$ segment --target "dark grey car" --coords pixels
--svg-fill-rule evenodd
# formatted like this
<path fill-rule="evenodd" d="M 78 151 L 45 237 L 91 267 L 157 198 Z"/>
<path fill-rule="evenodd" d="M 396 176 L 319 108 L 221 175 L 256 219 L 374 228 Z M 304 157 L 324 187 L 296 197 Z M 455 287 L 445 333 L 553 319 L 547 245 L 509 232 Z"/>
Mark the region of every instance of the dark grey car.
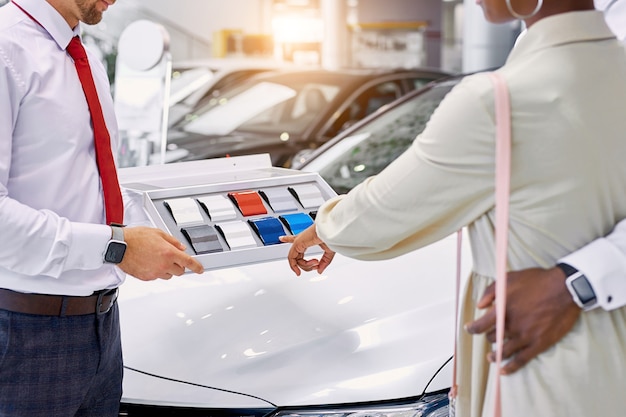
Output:
<path fill-rule="evenodd" d="M 270 153 L 273 165 L 289 167 L 295 155 L 302 151 L 318 148 L 343 130 L 387 104 L 409 92 L 420 88 L 429 82 L 447 76 L 445 72 L 432 70 L 286 70 L 257 76 L 222 93 L 202 106 L 189 112 L 183 120 L 171 127 L 168 133 L 168 150 L 181 154 L 180 161 L 263 153 Z"/>

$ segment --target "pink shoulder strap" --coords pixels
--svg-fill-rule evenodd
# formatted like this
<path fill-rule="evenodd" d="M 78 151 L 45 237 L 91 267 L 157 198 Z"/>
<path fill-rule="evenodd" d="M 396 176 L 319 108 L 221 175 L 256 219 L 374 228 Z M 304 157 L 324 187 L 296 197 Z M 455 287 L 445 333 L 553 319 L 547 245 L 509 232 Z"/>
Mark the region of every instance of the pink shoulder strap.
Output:
<path fill-rule="evenodd" d="M 507 273 L 507 258 L 509 213 L 511 146 L 511 117 L 510 100 L 506 83 L 502 76 L 495 72 L 489 74 L 495 89 L 496 143 L 496 182 L 495 186 L 496 202 L 496 210 L 495 214 L 496 228 L 495 244 L 496 248 L 496 369 L 500 370 L 502 365 L 502 355 L 505 325 Z M 500 374 L 498 371 L 495 383 L 495 417 L 501 417 L 501 410 Z"/>
<path fill-rule="evenodd" d="M 488 74 L 494 86 L 495 102 L 496 134 L 495 215 L 496 227 L 495 234 L 496 256 L 496 362 L 496 369 L 502 369 L 502 355 L 505 325 L 506 299 L 506 283 L 509 213 L 511 146 L 511 111 L 509 94 L 504 78 L 498 72 L 490 72 Z M 458 321 L 458 309 L 461 273 L 461 231 L 459 231 L 457 240 L 456 305 L 455 316 Z M 501 417 L 501 376 L 498 371 L 494 382 L 495 402 L 495 417 Z M 451 416 L 454 412 L 457 388 L 456 368 L 456 358 L 453 365 L 453 381 L 450 394 L 451 406 Z M 457 349 L 457 341 L 455 336 L 455 357 Z"/>

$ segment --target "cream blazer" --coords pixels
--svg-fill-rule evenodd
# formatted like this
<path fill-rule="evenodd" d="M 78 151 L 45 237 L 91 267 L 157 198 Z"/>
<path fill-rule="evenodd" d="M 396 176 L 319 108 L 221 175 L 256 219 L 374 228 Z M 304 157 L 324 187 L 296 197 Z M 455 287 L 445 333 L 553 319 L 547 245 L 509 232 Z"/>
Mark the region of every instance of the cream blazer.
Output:
<path fill-rule="evenodd" d="M 609 232 L 617 221 L 626 217 L 626 52 L 607 26 L 600 11 L 587 11 L 558 14 L 535 23 L 512 51 L 505 65 L 499 71 L 507 81 L 511 99 L 513 130 L 509 251 L 509 269 L 552 266 L 558 258 Z M 394 257 L 434 242 L 467 225 L 473 254 L 473 272 L 466 289 L 461 324 L 480 315 L 473 306 L 494 276 L 494 163 L 495 155 L 494 91 L 486 74 L 468 76 L 447 95 L 411 148 L 378 175 L 367 180 L 347 194 L 328 201 L 317 213 L 317 234 L 335 251 L 357 259 L 372 260 Z M 626 412 L 626 397 L 621 382 L 626 380 L 626 315 L 623 308 L 608 312 L 599 309 L 583 314 L 573 330 L 560 342 L 518 372 L 503 378 L 503 416 L 622 417 Z M 458 417 L 490 417 L 493 407 L 485 355 L 489 348 L 483 336 L 471 337 L 460 331 Z"/>

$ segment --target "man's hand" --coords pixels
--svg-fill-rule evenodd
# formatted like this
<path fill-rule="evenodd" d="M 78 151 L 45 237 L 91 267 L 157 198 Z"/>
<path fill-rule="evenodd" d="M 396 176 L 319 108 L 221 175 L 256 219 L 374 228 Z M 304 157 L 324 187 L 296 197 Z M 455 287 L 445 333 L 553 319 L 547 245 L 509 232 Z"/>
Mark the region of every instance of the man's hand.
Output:
<path fill-rule="evenodd" d="M 174 275 L 179 276 L 183 274 L 186 268 L 196 273 L 202 273 L 205 269 L 196 259 L 184 252 L 185 246 L 174 237 L 157 228 L 141 227 L 125 227 L 124 232 L 124 239 L 128 245 L 122 261 L 118 266 L 125 272 L 141 280 L 146 281 L 157 279 L 170 279 Z"/>
<path fill-rule="evenodd" d="M 306 229 L 295 236 L 291 235 L 283 236 L 279 238 L 282 242 L 292 243 L 288 256 L 288 261 L 291 268 L 297 276 L 300 276 L 301 270 L 306 271 L 316 270 L 321 274 L 332 261 L 334 257 L 335 253 L 326 246 L 318 236 L 316 232 L 316 227 L 314 223 Z M 318 245 L 324 250 L 324 254 L 320 260 L 316 259 L 312 259 L 308 260 L 304 259 L 304 255 L 307 248 Z"/>
<path fill-rule="evenodd" d="M 535 268 L 507 273 L 507 293 L 503 359 L 512 358 L 502 369 L 502 374 L 510 374 L 517 371 L 538 355 L 554 345 L 569 332 L 579 317 L 581 310 L 574 302 L 565 285 L 565 275 L 557 266 L 547 270 Z M 485 334 L 490 343 L 495 343 L 495 284 L 491 284 L 486 290 L 476 307 L 489 310 L 484 316 L 465 325 L 465 329 L 471 334 Z M 494 362 L 496 357 L 495 351 L 488 355 L 488 361 Z"/>

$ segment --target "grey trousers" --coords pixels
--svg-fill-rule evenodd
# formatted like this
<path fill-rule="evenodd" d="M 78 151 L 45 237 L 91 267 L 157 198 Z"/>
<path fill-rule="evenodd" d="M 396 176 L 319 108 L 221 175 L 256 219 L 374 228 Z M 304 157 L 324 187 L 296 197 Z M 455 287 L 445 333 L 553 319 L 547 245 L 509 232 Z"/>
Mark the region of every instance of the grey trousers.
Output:
<path fill-rule="evenodd" d="M 61 317 L 29 315 L 0 310 L 0 417 L 118 417 L 121 394 L 121 384 L 123 371 L 118 310 L 116 303 L 108 313 Z"/>

